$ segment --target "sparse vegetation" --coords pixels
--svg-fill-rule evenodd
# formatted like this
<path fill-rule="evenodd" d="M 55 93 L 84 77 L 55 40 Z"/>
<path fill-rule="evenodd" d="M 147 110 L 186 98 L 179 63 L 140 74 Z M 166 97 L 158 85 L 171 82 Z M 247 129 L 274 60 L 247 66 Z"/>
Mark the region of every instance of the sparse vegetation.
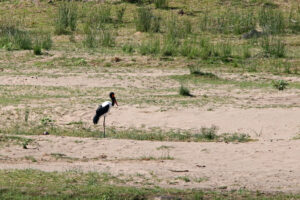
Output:
<path fill-rule="evenodd" d="M 187 88 L 182 85 L 181 86 L 179 90 L 179 94 L 183 96 L 192 96 L 188 88 Z"/>
<path fill-rule="evenodd" d="M 286 81 L 282 80 L 277 80 L 279 81 L 273 81 L 272 83 L 274 87 L 275 88 L 279 90 L 283 90 L 287 88 L 286 87 L 289 85 Z"/>
<path fill-rule="evenodd" d="M 92 161 L 96 169 L 108 169 L 105 173 L 90 172 L 86 174 L 78 171 L 46 173 L 32 170 L 0 171 L 0 199 L 155 199 L 165 195 L 183 199 L 298 199 L 299 195 L 275 194 L 239 190 L 240 185 L 248 187 L 248 183 L 236 178 L 227 185 L 210 184 L 212 191 L 160 189 L 159 185 L 174 184 L 176 188 L 185 185 L 198 187 L 202 181 L 211 181 L 215 177 L 194 177 L 194 171 L 211 170 L 210 165 L 204 158 L 210 158 L 212 162 L 218 163 L 215 146 L 222 146 L 225 160 L 233 147 L 242 150 L 234 154 L 241 157 L 247 155 L 246 147 L 259 144 L 233 144 L 263 140 L 262 146 L 274 142 L 268 148 L 270 154 L 274 153 L 273 149 L 278 147 L 274 139 L 288 138 L 299 139 L 295 114 L 300 105 L 296 98 L 300 88 L 299 75 L 300 48 L 299 44 L 300 22 L 300 7 L 293 1 L 246 0 L 223 1 L 217 0 L 205 1 L 143 0 L 123 0 L 116 1 L 0 1 L 0 161 L 13 167 L 24 164 L 41 168 L 51 162 L 69 169 L 78 164 L 85 169 Z M 107 100 L 109 91 L 115 91 L 120 107 L 112 110 L 107 122 L 107 139 L 103 139 L 102 117 L 98 125 L 93 125 L 91 119 L 98 104 Z M 268 179 L 250 188 L 277 191 L 293 191 L 299 183 L 285 185 L 284 173 L 280 173 L 277 182 L 260 188 Z M 146 167 L 137 172 L 125 171 L 123 175 L 110 174 L 109 167 L 121 162 L 131 165 L 145 163 Z M 85 151 L 90 141 L 103 145 L 104 154 L 94 151 L 92 157 L 77 153 L 82 147 Z M 183 153 L 194 153 L 198 155 L 189 167 L 181 168 Z M 70 141 L 71 151 L 58 151 L 55 147 L 64 145 L 56 140 Z M 147 166 L 152 164 L 166 167 L 168 177 Z M 124 158 L 123 149 L 130 150 L 124 143 L 132 144 L 135 154 Z M 114 154 L 106 153 L 107 148 L 111 148 L 111 143 L 120 143 Z M 279 142 L 294 147 L 298 141 L 284 139 Z M 151 151 L 141 153 L 137 147 L 141 144 L 152 144 L 141 147 Z M 270 174 L 283 170 L 280 166 L 270 169 Z M 274 118 L 264 116 L 268 107 L 268 115 L 274 112 Z M 42 155 L 47 144 L 53 148 Z M 224 124 L 229 118 L 233 123 L 230 127 Z M 283 117 L 294 122 L 287 125 Z M 237 159 L 238 165 L 243 164 L 243 159 Z M 295 154 L 295 148 L 285 149 Z M 123 187 L 126 183 L 137 187 Z M 252 122 L 259 119 L 259 126 Z M 233 174 L 243 173 L 232 170 Z M 222 127 L 218 130 L 214 123 Z M 260 150 L 255 148 L 253 155 Z M 277 92 L 288 89 L 285 93 Z M 260 174 L 262 180 L 266 175 Z M 276 135 L 271 132 L 276 129 Z"/>

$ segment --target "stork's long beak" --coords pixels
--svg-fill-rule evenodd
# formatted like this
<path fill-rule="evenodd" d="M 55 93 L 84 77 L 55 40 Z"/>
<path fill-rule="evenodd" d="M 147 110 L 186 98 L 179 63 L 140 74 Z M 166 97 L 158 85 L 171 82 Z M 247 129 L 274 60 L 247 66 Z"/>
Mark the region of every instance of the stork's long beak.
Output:
<path fill-rule="evenodd" d="M 114 101 L 117 106 L 118 106 L 118 104 L 116 98 L 114 98 Z"/>

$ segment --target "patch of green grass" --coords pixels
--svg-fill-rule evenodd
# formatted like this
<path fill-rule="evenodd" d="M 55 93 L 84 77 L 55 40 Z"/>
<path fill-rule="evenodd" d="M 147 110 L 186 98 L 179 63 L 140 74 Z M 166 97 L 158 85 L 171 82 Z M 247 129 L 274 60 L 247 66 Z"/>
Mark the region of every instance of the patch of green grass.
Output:
<path fill-rule="evenodd" d="M 173 189 L 165 189 L 158 187 L 147 188 L 143 187 L 133 187 L 112 185 L 111 182 L 118 184 L 122 183 L 119 178 L 115 177 L 108 173 L 99 173 L 94 172 L 84 173 L 76 171 L 60 172 L 44 172 L 36 170 L 26 169 L 28 170 L 0 170 L 0 184 L 1 186 L 0 199 L 21 199 L 25 200 L 34 199 L 94 199 L 108 199 L 113 200 L 122 199 L 126 200 L 143 199 L 151 199 L 155 197 L 166 196 L 179 198 L 184 200 L 193 199 L 255 199 L 259 200 L 268 199 L 278 200 L 285 199 L 298 199 L 300 196 L 297 194 L 291 194 L 275 193 L 273 194 L 247 191 L 242 189 L 237 191 L 217 191 L 190 189 L 185 190 Z M 181 178 L 184 180 L 190 180 L 190 178 Z"/>
<path fill-rule="evenodd" d="M 154 128 L 150 130 L 134 129 L 133 128 L 127 129 L 122 129 L 108 128 L 106 132 L 106 138 L 125 139 L 139 140 L 162 141 L 183 141 L 206 142 L 245 142 L 254 141 L 248 135 L 235 133 L 233 134 L 225 133 L 221 134 L 217 134 L 217 127 L 213 126 L 209 128 L 201 128 L 201 130 L 197 131 L 174 130 L 164 131 L 160 129 Z M 91 129 L 93 128 L 80 125 L 75 127 L 61 127 L 54 125 L 49 126 L 29 124 L 25 124 L 21 126 L 19 125 L 0 129 L 0 133 L 22 135 L 41 135 L 46 129 L 50 135 L 68 136 L 83 137 L 94 137 L 99 138 L 103 137 L 102 131 Z"/>
<path fill-rule="evenodd" d="M 26 149 L 28 144 L 32 143 L 35 140 L 31 139 L 25 138 L 24 137 L 14 136 L 3 134 L 0 134 L 0 146 L 8 145 L 10 144 L 23 146 L 24 149 Z M 1 130 L 0 132 L 1 133 Z"/>
<path fill-rule="evenodd" d="M 32 49 L 32 43 L 33 45 L 32 39 L 32 35 L 29 31 L 22 29 L 15 24 L 15 22 L 12 22 L 0 21 L 0 48 L 4 48 L 8 50 L 17 50 L 21 49 L 28 50 Z"/>

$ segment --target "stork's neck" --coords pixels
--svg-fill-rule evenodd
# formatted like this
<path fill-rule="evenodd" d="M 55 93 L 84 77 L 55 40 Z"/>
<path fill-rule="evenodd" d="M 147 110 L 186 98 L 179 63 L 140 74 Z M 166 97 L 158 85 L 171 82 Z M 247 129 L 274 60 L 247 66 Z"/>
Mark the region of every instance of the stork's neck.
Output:
<path fill-rule="evenodd" d="M 114 98 L 111 98 L 112 106 L 114 106 L 115 102 L 113 99 Z"/>

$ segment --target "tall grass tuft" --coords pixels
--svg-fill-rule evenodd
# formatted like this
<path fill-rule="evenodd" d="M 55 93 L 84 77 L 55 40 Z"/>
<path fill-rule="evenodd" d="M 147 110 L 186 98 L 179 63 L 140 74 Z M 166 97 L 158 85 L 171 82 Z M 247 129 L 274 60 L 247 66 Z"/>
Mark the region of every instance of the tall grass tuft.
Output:
<path fill-rule="evenodd" d="M 34 43 L 33 48 L 33 50 L 35 55 L 42 55 L 42 42 L 41 41 L 37 39 Z"/>
<path fill-rule="evenodd" d="M 234 10 L 234 12 L 231 8 L 227 8 L 223 12 L 210 14 L 206 12 L 201 16 L 199 20 L 200 28 L 203 31 L 209 31 L 214 33 L 216 32 L 226 34 L 241 34 L 249 31 L 250 30 L 254 29 L 256 25 L 256 19 L 253 11 L 249 10 Z"/>
<path fill-rule="evenodd" d="M 300 31 L 300 7 L 299 5 L 297 9 L 291 9 L 289 16 L 289 21 L 288 25 L 292 32 L 295 33 L 299 33 Z"/>
<path fill-rule="evenodd" d="M 85 37 L 83 41 L 84 46 L 88 47 L 89 48 L 96 48 L 101 46 L 106 47 L 111 47 L 115 46 L 115 37 L 113 33 L 110 29 L 104 28 L 100 29 L 100 30 L 93 27 L 87 27 L 89 26 L 85 27 Z"/>
<path fill-rule="evenodd" d="M 137 14 L 135 22 L 137 32 L 138 31 L 145 32 L 149 32 L 151 29 L 152 20 L 153 16 L 152 12 L 150 8 L 142 7 L 141 7 L 137 9 Z"/>
<path fill-rule="evenodd" d="M 183 96 L 188 96 L 192 97 L 193 96 L 190 92 L 188 88 L 187 88 L 182 85 L 181 86 L 179 90 L 179 94 Z"/>
<path fill-rule="evenodd" d="M 126 7 L 117 7 L 116 13 L 117 19 L 118 22 L 121 23 L 123 22 L 123 17 L 125 13 L 126 9 Z"/>
<path fill-rule="evenodd" d="M 151 31 L 155 33 L 156 33 L 160 32 L 161 26 L 161 17 L 159 16 L 153 16 L 152 18 L 151 27 Z"/>
<path fill-rule="evenodd" d="M 84 46 L 90 48 L 95 48 L 99 46 L 98 43 L 97 39 L 97 35 L 98 31 L 95 29 L 89 28 L 91 27 L 86 27 L 85 30 L 85 37 L 83 41 Z"/>
<path fill-rule="evenodd" d="M 143 41 L 139 48 L 139 52 L 143 55 L 157 55 L 159 54 L 161 49 L 160 48 L 160 40 L 158 39 L 151 39 L 147 41 Z"/>
<path fill-rule="evenodd" d="M 200 43 L 200 55 L 201 59 L 206 60 L 207 60 L 211 57 L 215 56 L 216 52 L 215 54 L 214 45 L 210 42 L 209 38 L 201 38 Z"/>
<path fill-rule="evenodd" d="M 164 40 L 162 50 L 162 55 L 165 56 L 176 56 L 177 54 L 179 45 L 179 41 L 175 38 L 171 38 L 165 37 Z"/>
<path fill-rule="evenodd" d="M 231 42 L 230 44 L 227 40 L 227 42 L 222 42 L 217 45 L 216 49 L 218 49 L 218 54 L 222 61 L 223 61 L 227 62 L 231 60 L 232 56 L 232 47 Z"/>
<path fill-rule="evenodd" d="M 59 5 L 57 18 L 55 20 L 55 33 L 59 35 L 68 33 L 71 31 L 75 31 L 77 26 L 78 12 L 76 4 L 72 2 L 63 2 L 63 3 Z"/>
<path fill-rule="evenodd" d="M 265 7 L 263 7 L 260 11 L 258 16 L 259 24 L 263 29 L 265 33 L 276 34 L 284 33 L 285 31 L 286 26 L 286 22 L 282 11 L 280 9 L 276 9 Z"/>
<path fill-rule="evenodd" d="M 191 26 L 191 22 L 187 19 L 183 20 L 179 20 L 175 15 L 171 15 L 166 22 L 166 36 L 174 40 L 176 38 L 186 38 L 188 34 L 190 34 L 192 31 Z"/>
<path fill-rule="evenodd" d="M 281 58 L 286 56 L 286 54 L 285 43 L 279 38 L 269 37 L 265 37 L 261 40 L 260 44 L 263 50 L 264 57 L 270 57 Z"/>
<path fill-rule="evenodd" d="M 115 38 L 111 30 L 107 29 L 102 29 L 100 33 L 100 42 L 102 46 L 107 47 L 111 47 L 115 46 Z"/>

